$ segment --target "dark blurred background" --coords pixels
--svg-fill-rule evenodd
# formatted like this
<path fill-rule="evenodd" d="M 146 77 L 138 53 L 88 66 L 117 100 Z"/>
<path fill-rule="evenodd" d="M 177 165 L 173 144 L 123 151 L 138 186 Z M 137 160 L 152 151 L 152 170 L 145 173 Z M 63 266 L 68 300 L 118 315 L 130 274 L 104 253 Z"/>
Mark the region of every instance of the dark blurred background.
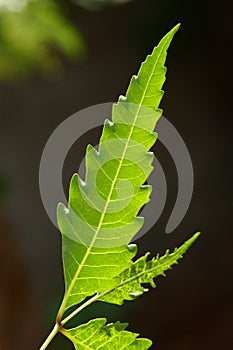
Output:
<path fill-rule="evenodd" d="M 137 72 L 141 62 L 169 29 L 180 21 L 182 25 L 170 48 L 167 62 L 168 72 L 163 103 L 164 115 L 172 122 L 184 139 L 192 157 L 195 175 L 195 189 L 191 205 L 183 221 L 173 233 L 165 235 L 165 227 L 175 201 L 177 186 L 176 170 L 171 158 L 161 144 L 157 143 L 155 150 L 166 174 L 168 185 L 168 198 L 164 212 L 152 230 L 137 242 L 141 254 L 149 250 L 154 254 L 179 245 L 195 231 L 202 230 L 202 236 L 185 257 L 166 277 L 157 279 L 158 288 L 132 303 L 125 303 L 123 307 L 98 304 L 88 312 L 83 312 L 77 321 L 82 322 L 96 316 L 107 316 L 109 321 L 121 320 L 130 322 L 129 328 L 154 341 L 152 348 L 180 350 L 231 348 L 233 339 L 232 224 L 231 212 L 232 194 L 232 122 L 231 99 L 233 47 L 232 12 L 227 0 L 217 1 L 142 0 L 122 1 L 31 1 L 0 1 L 0 103 L 1 132 L 0 137 L 0 199 L 1 203 L 0 224 L 0 346 L 1 350 L 24 349 L 37 349 L 52 327 L 63 292 L 63 284 L 60 235 L 45 213 L 40 197 L 38 181 L 39 162 L 45 143 L 55 128 L 70 115 L 85 107 L 104 102 L 115 101 L 119 94 L 125 93 L 131 75 Z M 71 149 L 64 167 L 64 186 L 67 187 L 69 178 L 78 167 L 78 163 L 88 142 L 95 143 L 98 139 L 98 130 L 87 134 Z M 58 336 L 50 349 L 72 349 L 72 345 Z"/>

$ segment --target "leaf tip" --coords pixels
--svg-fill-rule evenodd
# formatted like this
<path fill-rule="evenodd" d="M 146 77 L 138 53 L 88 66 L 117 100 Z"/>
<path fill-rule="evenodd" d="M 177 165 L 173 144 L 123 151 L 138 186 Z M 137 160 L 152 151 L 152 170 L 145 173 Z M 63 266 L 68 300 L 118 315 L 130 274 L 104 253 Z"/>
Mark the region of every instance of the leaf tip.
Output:
<path fill-rule="evenodd" d="M 198 238 L 201 234 L 200 230 L 199 232 L 197 232 L 187 241 L 193 243 L 198 239 Z"/>
<path fill-rule="evenodd" d="M 162 40 L 163 42 L 163 40 L 167 40 L 168 38 L 169 43 L 170 43 L 173 37 L 178 30 L 179 30 L 181 23 L 179 23 L 173 27 L 165 36 Z"/>
<path fill-rule="evenodd" d="M 174 30 L 178 31 L 181 25 L 180 21 L 178 24 L 177 22 L 177 24 L 174 28 Z"/>

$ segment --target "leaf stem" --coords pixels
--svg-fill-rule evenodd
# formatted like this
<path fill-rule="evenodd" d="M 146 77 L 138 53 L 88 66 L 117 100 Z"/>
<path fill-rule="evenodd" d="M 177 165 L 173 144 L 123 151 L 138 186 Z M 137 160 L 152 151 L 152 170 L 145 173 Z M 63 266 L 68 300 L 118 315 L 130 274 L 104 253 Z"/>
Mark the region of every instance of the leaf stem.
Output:
<path fill-rule="evenodd" d="M 84 303 L 79 307 L 76 309 L 64 319 L 61 322 L 61 326 L 62 326 L 70 320 L 81 311 L 85 308 L 90 305 L 97 300 L 100 296 L 101 295 L 97 294 L 95 295 Z"/>
<path fill-rule="evenodd" d="M 59 331 L 61 327 L 58 323 L 56 323 L 53 329 L 45 341 L 42 345 L 39 350 L 43 350 L 47 349 L 48 346 L 53 339 Z"/>

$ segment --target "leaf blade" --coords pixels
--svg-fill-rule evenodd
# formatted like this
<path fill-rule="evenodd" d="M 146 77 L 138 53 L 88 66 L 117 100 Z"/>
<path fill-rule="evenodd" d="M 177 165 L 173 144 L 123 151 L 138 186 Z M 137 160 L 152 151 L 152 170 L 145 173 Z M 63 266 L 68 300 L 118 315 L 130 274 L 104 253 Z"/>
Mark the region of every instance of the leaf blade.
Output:
<path fill-rule="evenodd" d="M 75 328 L 68 330 L 63 330 L 62 333 L 73 342 L 76 350 L 105 350 L 114 349 L 121 350 L 125 349 L 136 350 L 147 350 L 151 346 L 152 342 L 148 339 L 142 338 L 138 338 L 138 334 L 127 331 L 125 329 L 128 325 L 118 322 L 111 324 L 106 324 L 106 319 L 102 318 L 92 320 L 85 324 L 79 326 Z"/>
<path fill-rule="evenodd" d="M 57 216 L 63 239 L 63 262 L 65 274 L 66 291 L 59 313 L 60 317 L 71 306 L 82 301 L 87 297 L 113 287 L 119 278 L 119 274 L 131 265 L 132 258 L 136 255 L 136 249 L 129 248 L 128 244 L 141 227 L 144 220 L 137 215 L 142 206 L 148 202 L 151 190 L 150 186 L 143 185 L 153 168 L 152 166 L 153 154 L 147 151 L 155 142 L 157 137 L 153 132 L 154 127 L 161 114 L 158 108 L 162 94 L 161 88 L 165 80 L 165 70 L 166 51 L 179 26 L 175 26 L 161 41 L 142 65 L 139 71 L 137 82 L 132 78 L 125 98 L 120 97 L 118 103 L 114 105 L 112 113 L 113 123 L 108 121 L 105 123 L 98 151 L 89 146 L 86 155 L 86 177 L 84 182 L 76 173 L 73 177 L 70 185 L 69 208 L 59 204 Z M 93 264 L 93 255 L 98 253 L 103 259 L 98 260 L 98 267 L 104 266 L 104 261 L 108 261 L 111 254 L 117 253 L 116 259 L 117 269 L 111 269 L 110 265 L 103 271 Z M 91 283 L 86 276 L 93 274 L 93 279 Z M 120 246 L 121 252 L 115 253 Z M 71 265 L 70 255 L 73 256 Z M 153 89 L 156 93 L 150 94 Z"/>
<path fill-rule="evenodd" d="M 133 262 L 131 266 L 120 274 L 121 282 L 112 291 L 106 292 L 102 297 L 100 296 L 99 300 L 109 303 L 120 305 L 122 305 L 125 300 L 131 301 L 140 296 L 145 292 L 149 291 L 143 287 L 143 284 L 150 284 L 154 289 L 156 286 L 154 280 L 156 277 L 165 275 L 165 271 L 169 270 L 173 265 L 177 264 L 179 259 L 181 259 L 186 252 L 198 238 L 200 236 L 200 232 L 197 232 L 187 241 L 178 248 L 177 248 L 170 254 L 168 249 L 163 257 L 158 256 L 149 261 L 147 260 L 149 253 L 146 254 L 138 259 L 137 261 Z"/>

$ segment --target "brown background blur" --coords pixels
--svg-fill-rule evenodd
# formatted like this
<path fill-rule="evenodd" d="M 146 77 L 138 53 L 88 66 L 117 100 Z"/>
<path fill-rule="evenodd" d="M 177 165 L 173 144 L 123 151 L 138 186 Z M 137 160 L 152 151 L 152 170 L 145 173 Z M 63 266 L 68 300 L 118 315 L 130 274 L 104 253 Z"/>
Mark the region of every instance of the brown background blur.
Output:
<path fill-rule="evenodd" d="M 41 202 L 38 183 L 38 173 L 40 158 L 46 141 L 55 128 L 66 118 L 80 109 L 94 104 L 116 100 L 119 94 L 124 94 L 131 75 L 137 72 L 140 63 L 170 28 L 180 21 L 182 25 L 170 48 L 167 63 L 168 71 L 163 102 L 164 115 L 172 122 L 184 139 L 192 157 L 195 175 L 195 188 L 192 203 L 183 221 L 172 234 L 165 234 L 165 227 L 176 197 L 177 183 L 175 167 L 170 157 L 159 142 L 156 147 L 156 154 L 166 173 L 168 185 L 168 197 L 165 210 L 153 229 L 137 242 L 139 246 L 139 254 L 149 250 L 154 254 L 179 245 L 196 230 L 202 230 L 202 236 L 185 257 L 165 278 L 158 279 L 158 288 L 132 303 L 125 303 L 122 308 L 99 304 L 88 313 L 80 314 L 79 321 L 85 321 L 94 316 L 107 316 L 110 321 L 119 320 L 130 322 L 129 328 L 154 341 L 152 349 L 195 350 L 231 348 L 233 339 L 233 286 L 232 277 L 233 267 L 232 250 L 233 246 L 232 229 L 232 113 L 230 100 L 232 83 L 232 57 L 233 45 L 232 14 L 226 0 L 219 1 L 139 0 L 123 6 L 107 8 L 103 11 L 91 12 L 74 6 L 71 18 L 79 27 L 87 43 L 88 53 L 83 62 L 67 66 L 65 74 L 58 79 L 50 81 L 36 76 L 13 83 L 0 83 L 0 139 L 1 167 L 6 175 L 9 189 L 1 208 L 0 239 L 1 266 L 0 271 L 0 345 L 1 350 L 24 349 L 37 349 L 51 328 L 63 293 L 61 253 L 61 237 L 48 218 Z M 76 160 L 81 159 L 77 144 L 69 154 L 64 171 L 64 186 L 77 167 Z M 58 337 L 50 349 L 72 349 L 69 343 Z M 90 133 L 82 139 L 81 152 L 87 142 L 95 143 L 98 134 Z"/>

